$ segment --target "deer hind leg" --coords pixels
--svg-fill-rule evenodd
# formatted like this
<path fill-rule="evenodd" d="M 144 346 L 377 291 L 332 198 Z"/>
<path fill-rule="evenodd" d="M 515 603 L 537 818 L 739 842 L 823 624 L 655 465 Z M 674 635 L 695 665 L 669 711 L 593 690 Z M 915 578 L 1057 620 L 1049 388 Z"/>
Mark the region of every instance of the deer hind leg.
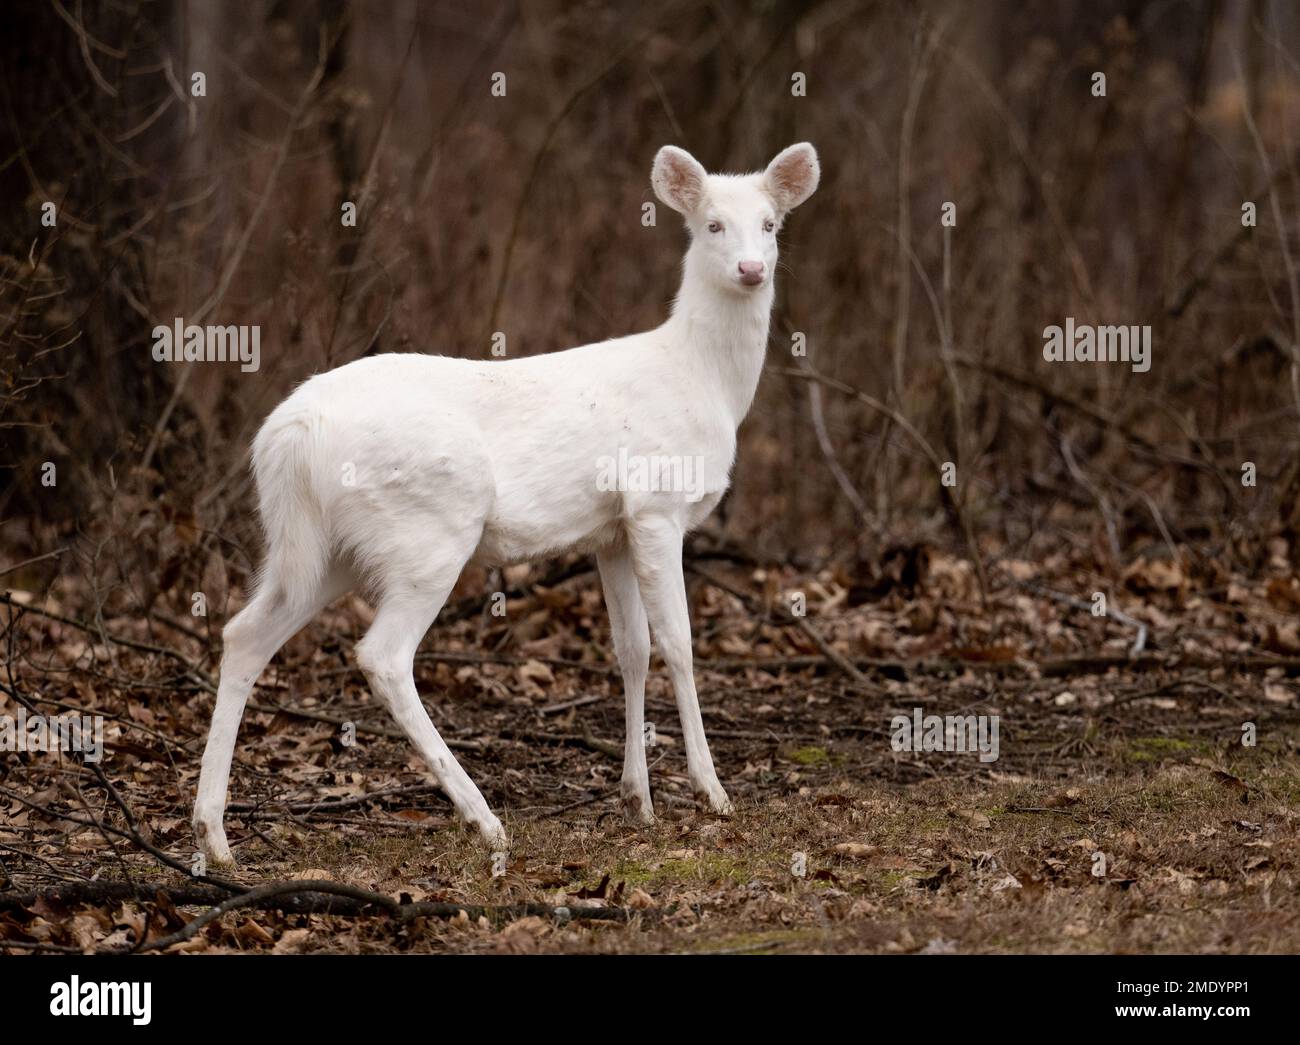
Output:
<path fill-rule="evenodd" d="M 316 596 L 297 609 L 289 605 L 275 576 L 264 577 L 250 603 L 226 624 L 222 634 L 224 647 L 217 696 L 203 757 L 193 815 L 193 828 L 198 846 L 209 863 L 228 866 L 234 863 L 223 825 L 230 769 L 238 731 L 249 695 L 263 670 L 281 646 L 331 602 L 355 586 L 350 572 L 337 567 L 328 572 Z"/>
<path fill-rule="evenodd" d="M 716 774 L 704 730 L 693 673 L 690 621 L 682 565 L 682 530 L 668 517 L 654 516 L 633 521 L 628 529 L 634 568 L 646 615 L 672 680 L 686 749 L 688 776 L 695 794 L 715 812 L 730 813 L 732 805 Z"/>
<path fill-rule="evenodd" d="M 386 707 L 428 765 L 437 782 L 464 822 L 491 845 L 504 849 L 508 843 L 505 830 L 433 724 L 417 692 L 413 675 L 413 660 L 420 641 L 440 611 L 473 547 L 472 542 L 462 555 L 443 560 L 442 565 L 401 571 L 401 579 L 385 585 L 374 621 L 363 640 L 357 645 L 357 660 L 377 699 Z"/>
<path fill-rule="evenodd" d="M 650 656 L 650 637 L 646 614 L 640 594 L 630 552 L 624 544 L 599 553 L 597 560 L 609 614 L 614 647 L 621 669 L 625 692 L 625 756 L 619 800 L 625 817 L 630 823 L 651 824 L 654 818 L 646 756 L 644 728 L 644 694 Z"/>

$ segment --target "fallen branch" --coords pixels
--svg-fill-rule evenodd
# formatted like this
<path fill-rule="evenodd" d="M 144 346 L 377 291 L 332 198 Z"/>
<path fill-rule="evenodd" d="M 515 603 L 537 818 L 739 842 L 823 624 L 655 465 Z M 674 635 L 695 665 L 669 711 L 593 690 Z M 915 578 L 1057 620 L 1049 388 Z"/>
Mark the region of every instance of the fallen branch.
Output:
<path fill-rule="evenodd" d="M 249 814 L 260 815 L 264 812 L 269 816 L 271 811 L 285 811 L 297 814 L 304 814 L 316 812 L 325 813 L 364 806 L 375 802 L 386 803 L 395 798 L 432 796 L 442 794 L 441 789 L 434 784 L 418 784 L 383 789 L 359 795 L 321 799 L 285 801 L 234 801 L 227 804 L 226 812 L 242 814 L 245 819 Z"/>
<path fill-rule="evenodd" d="M 407 739 L 406 734 L 396 728 L 365 723 L 344 715 L 337 715 L 280 704 L 270 705 L 250 701 L 247 705 L 249 709 L 264 713 L 282 713 L 290 716 L 342 726 L 350 723 L 357 732 L 403 740 Z M 476 741 L 446 739 L 448 746 L 456 750 L 483 751 L 483 745 Z"/>
<path fill-rule="evenodd" d="M 1135 657 L 1124 654 L 1099 653 L 1037 661 L 1030 658 L 1018 658 L 1000 661 L 984 661 L 957 656 L 904 660 L 861 657 L 848 658 L 859 670 L 876 672 L 900 682 L 915 677 L 952 675 L 966 670 L 996 674 L 1025 674 L 1036 670 L 1040 677 L 1063 677 L 1079 674 L 1101 674 L 1113 668 L 1143 672 L 1166 670 L 1221 668 L 1227 671 L 1255 674 L 1277 669 L 1289 676 L 1300 675 L 1300 657 L 1275 657 L 1262 655 L 1206 657 L 1181 654 L 1165 656 L 1149 653 Z M 824 669 L 832 665 L 826 657 L 811 654 L 792 657 L 697 661 L 695 666 L 702 671 L 737 672 L 754 669 L 770 671 Z"/>
<path fill-rule="evenodd" d="M 530 903 L 497 905 L 402 901 L 381 893 L 348 884 L 316 879 L 272 881 L 234 895 L 215 887 L 200 885 L 181 886 L 105 881 L 70 883 L 22 893 L 0 893 L 0 911 L 22 910 L 38 902 L 55 902 L 69 905 L 137 902 L 168 902 L 174 907 L 205 906 L 211 908 L 172 934 L 146 942 L 136 950 L 160 950 L 187 940 L 228 912 L 247 907 L 296 914 L 321 914 L 349 917 L 386 915 L 401 925 L 420 917 L 452 919 L 464 916 L 472 920 L 486 918 L 495 925 L 530 916 L 565 921 L 603 921 L 625 923 L 645 911 L 614 907 L 560 906 Z M 1 950 L 8 942 L 0 941 Z"/>

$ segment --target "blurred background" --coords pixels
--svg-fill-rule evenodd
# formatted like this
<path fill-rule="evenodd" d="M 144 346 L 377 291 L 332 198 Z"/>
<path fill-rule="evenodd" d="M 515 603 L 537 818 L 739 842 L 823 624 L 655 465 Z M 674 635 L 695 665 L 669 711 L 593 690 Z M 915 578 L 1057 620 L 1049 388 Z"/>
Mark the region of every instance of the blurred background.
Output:
<path fill-rule="evenodd" d="M 657 226 L 641 225 L 654 150 L 675 142 L 713 170 L 757 170 L 789 142 L 813 141 L 823 161 L 821 190 L 786 223 L 768 370 L 742 435 L 733 491 L 702 540 L 761 562 L 840 563 L 869 577 L 926 544 L 985 561 L 1073 550 L 1114 576 L 1139 554 L 1175 557 L 1209 585 L 1224 566 L 1250 573 L 1293 553 L 1300 475 L 1300 284 L 1295 213 L 1300 196 L 1300 8 L 1281 0 L 1064 0 L 1054 3 L 718 0 L 712 3 L 411 2 L 284 0 L 243 3 L 14 0 L 0 13 L 0 567 L 28 589 L 75 577 L 120 612 L 246 589 L 260 549 L 246 463 L 259 422 L 291 387 L 314 373 L 375 352 L 432 352 L 487 359 L 494 330 L 506 333 L 510 356 L 547 352 L 656 326 L 668 313 L 686 240 L 678 218 L 660 207 Z M 189 322 L 261 325 L 261 370 L 153 362 L 151 329 L 181 316 Z M 1152 369 L 1043 362 L 1043 329 L 1070 316 L 1080 323 L 1152 326 Z M 956 486 L 939 483 L 940 463 L 956 464 Z M 357 204 L 355 228 L 339 221 L 344 201 Z M 955 203 L 956 227 L 940 226 L 944 203 Z M 57 204 L 57 226 L 42 226 L 44 203 Z M 1256 464 L 1257 485 L 1242 485 L 1242 463 Z M 791 352 L 795 332 L 805 334 L 807 357 Z"/>

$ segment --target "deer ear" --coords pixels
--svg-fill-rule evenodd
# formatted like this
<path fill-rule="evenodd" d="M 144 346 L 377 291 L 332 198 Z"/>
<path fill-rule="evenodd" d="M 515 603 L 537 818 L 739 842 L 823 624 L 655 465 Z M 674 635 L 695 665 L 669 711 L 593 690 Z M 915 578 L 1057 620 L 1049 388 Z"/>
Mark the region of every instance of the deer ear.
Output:
<path fill-rule="evenodd" d="M 819 184 L 820 170 L 817 153 L 811 144 L 805 142 L 790 146 L 777 155 L 768 166 L 763 176 L 765 189 L 782 212 L 792 210 L 811 196 Z"/>
<path fill-rule="evenodd" d="M 704 168 L 687 152 L 674 146 L 664 146 L 658 151 L 653 164 L 651 175 L 652 186 L 659 199 L 668 206 L 684 215 L 691 215 L 704 200 L 706 175 Z"/>

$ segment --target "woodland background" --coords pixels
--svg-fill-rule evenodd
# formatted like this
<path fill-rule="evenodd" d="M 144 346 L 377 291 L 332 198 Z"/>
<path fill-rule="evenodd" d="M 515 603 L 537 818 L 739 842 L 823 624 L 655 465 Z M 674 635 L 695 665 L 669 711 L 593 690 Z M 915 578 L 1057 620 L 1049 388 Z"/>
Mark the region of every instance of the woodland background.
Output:
<path fill-rule="evenodd" d="M 7 549 L 47 551 L 54 535 L 99 530 L 114 554 L 86 567 L 106 587 L 128 584 L 145 607 L 177 586 L 218 591 L 256 555 L 245 454 L 256 425 L 287 390 L 312 373 L 373 352 L 419 351 L 486 358 L 493 330 L 505 331 L 511 354 L 545 352 L 657 325 L 674 293 L 685 236 L 672 214 L 643 229 L 649 162 L 660 143 L 677 142 L 717 170 L 755 169 L 791 140 L 813 140 L 825 161 L 817 202 L 788 223 L 770 363 L 790 368 L 790 333 L 806 334 L 811 367 L 901 413 L 940 459 L 958 464 L 957 500 L 975 533 L 1015 549 L 1045 528 L 1122 561 L 1148 542 L 1195 537 L 1248 564 L 1270 534 L 1292 539 L 1297 487 L 1295 356 L 1300 306 L 1294 259 L 1300 12 L 1285 2 L 973 4 L 863 2 L 682 4 L 277 2 L 252 4 L 102 3 L 81 12 L 35 1 L 5 5 L 4 26 L 3 285 L 0 512 Z M 884 412 L 843 393 L 779 375 L 767 379 L 748 423 L 724 531 L 763 557 L 869 556 L 898 533 L 951 541 L 961 529 L 922 444 Z M 151 327 L 174 318 L 262 326 L 263 369 L 163 367 L 149 357 Z M 1071 315 L 1079 322 L 1152 325 L 1153 370 L 1043 363 L 1042 329 Z M 957 203 L 958 225 L 946 240 L 938 219 L 944 201 Z M 167 539 L 176 519 L 197 531 L 182 548 Z M 42 229 L 39 204 L 59 204 L 59 228 Z M 359 203 L 357 228 L 340 225 L 341 201 Z M 37 482 L 45 460 L 61 469 L 56 489 Z M 1257 462 L 1259 487 L 1242 488 L 1242 461 Z M 207 97 L 189 97 L 191 71 L 206 73 Z M 507 97 L 489 95 L 492 72 L 507 73 Z M 1242 228 L 1241 204 L 1257 204 L 1258 228 Z M 1107 73 L 1106 97 L 1090 94 L 1092 72 Z M 808 96 L 791 96 L 791 73 L 805 73 Z"/>

